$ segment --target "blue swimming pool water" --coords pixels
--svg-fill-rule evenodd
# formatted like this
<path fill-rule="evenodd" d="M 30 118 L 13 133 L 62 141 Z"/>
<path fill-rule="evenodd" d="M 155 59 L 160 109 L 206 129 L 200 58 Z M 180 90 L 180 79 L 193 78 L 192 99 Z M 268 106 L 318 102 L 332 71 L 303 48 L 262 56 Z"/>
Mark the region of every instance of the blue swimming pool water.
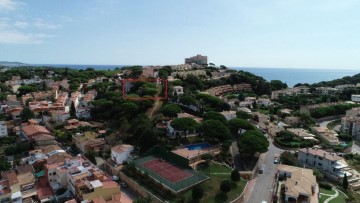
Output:
<path fill-rule="evenodd" d="M 192 150 L 198 150 L 207 148 L 211 147 L 211 145 L 207 143 L 201 143 L 197 144 L 187 145 L 188 146 L 184 147 L 191 151 Z"/>

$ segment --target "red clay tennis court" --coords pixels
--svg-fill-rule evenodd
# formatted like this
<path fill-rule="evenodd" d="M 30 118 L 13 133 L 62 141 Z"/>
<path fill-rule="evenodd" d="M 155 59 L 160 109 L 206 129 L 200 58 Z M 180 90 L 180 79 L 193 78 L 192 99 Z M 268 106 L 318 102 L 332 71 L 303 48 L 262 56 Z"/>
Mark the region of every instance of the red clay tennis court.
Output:
<path fill-rule="evenodd" d="M 163 160 L 158 159 L 154 159 L 143 163 L 143 166 L 147 168 L 155 173 L 173 183 L 186 179 L 194 175 L 192 174 L 187 172 Z"/>

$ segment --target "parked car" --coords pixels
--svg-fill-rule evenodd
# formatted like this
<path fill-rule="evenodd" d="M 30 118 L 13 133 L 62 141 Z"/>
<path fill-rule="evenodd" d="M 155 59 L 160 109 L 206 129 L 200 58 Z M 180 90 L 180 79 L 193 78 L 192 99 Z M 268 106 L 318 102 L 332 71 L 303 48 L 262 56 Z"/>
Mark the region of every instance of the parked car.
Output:
<path fill-rule="evenodd" d="M 263 174 L 264 173 L 265 165 L 263 163 L 260 167 L 259 172 L 259 174 Z"/>
<path fill-rule="evenodd" d="M 121 187 L 123 188 L 127 188 L 128 186 L 129 185 L 125 182 L 121 181 L 120 184 Z"/>
<path fill-rule="evenodd" d="M 278 155 L 275 155 L 274 162 L 274 164 L 279 164 L 280 160 Z"/>

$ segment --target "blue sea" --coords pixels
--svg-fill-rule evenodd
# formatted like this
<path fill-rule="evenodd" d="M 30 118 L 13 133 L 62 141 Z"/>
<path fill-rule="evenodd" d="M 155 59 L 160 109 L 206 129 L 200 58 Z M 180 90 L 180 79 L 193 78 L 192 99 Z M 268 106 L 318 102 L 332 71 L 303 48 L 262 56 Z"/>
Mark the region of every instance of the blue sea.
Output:
<path fill-rule="evenodd" d="M 291 87 L 298 83 L 309 83 L 309 84 L 341 78 L 345 76 L 352 76 L 356 74 L 360 73 L 360 70 L 351 70 L 331 69 L 327 69 L 291 68 L 268 68 L 236 67 L 232 67 L 232 69 L 248 71 L 254 74 L 262 77 L 268 81 L 273 80 L 280 80 L 286 83 L 290 87 Z M 128 65 L 82 65 L 60 64 L 31 64 L 34 66 L 41 66 L 62 67 L 66 67 L 76 69 L 85 69 L 91 67 L 98 70 L 111 70 L 117 67 L 121 68 Z"/>
<path fill-rule="evenodd" d="M 328 81 L 341 78 L 347 76 L 352 76 L 356 74 L 360 73 L 360 70 L 352 70 L 330 69 L 309 69 L 303 68 L 305 69 L 295 68 L 249 68 L 235 67 L 232 69 L 247 71 L 262 77 L 268 81 L 273 80 L 280 80 L 287 83 L 288 86 L 291 87 L 298 83 L 310 83 L 308 84 L 317 83 L 323 81 Z"/>

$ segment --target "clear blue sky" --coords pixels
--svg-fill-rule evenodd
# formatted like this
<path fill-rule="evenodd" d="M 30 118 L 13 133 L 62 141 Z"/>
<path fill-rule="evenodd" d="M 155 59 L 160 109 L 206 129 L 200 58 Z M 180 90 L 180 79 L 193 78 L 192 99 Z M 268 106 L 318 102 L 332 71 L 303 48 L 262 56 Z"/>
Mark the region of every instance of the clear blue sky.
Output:
<path fill-rule="evenodd" d="M 273 67 L 324 68 L 359 69 L 360 59 L 360 1 L 356 0 L 215 0 L 53 0 L 0 0 L 0 60 L 15 61 L 31 63 L 84 64 L 150 64 L 155 65 L 184 63 L 184 58 L 200 53 L 209 57 L 209 61 L 219 65 L 251 67 Z"/>

